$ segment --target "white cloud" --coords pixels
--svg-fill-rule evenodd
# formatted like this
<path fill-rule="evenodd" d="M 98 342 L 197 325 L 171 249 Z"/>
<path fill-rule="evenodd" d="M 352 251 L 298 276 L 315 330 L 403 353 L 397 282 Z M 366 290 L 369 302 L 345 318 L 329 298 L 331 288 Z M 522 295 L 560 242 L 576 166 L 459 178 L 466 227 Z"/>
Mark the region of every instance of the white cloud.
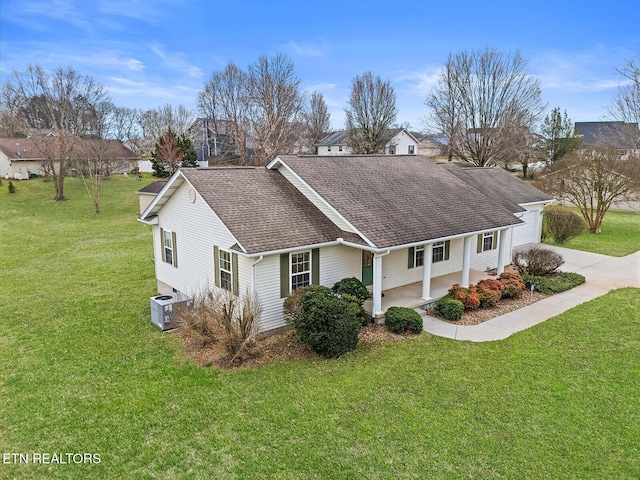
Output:
<path fill-rule="evenodd" d="M 184 59 L 184 54 L 178 53 L 168 53 L 164 51 L 162 45 L 155 44 L 150 47 L 151 51 L 155 54 L 162 60 L 165 67 L 175 71 L 186 73 L 190 77 L 199 79 L 205 76 L 204 71 L 199 67 L 191 64 Z"/>
<path fill-rule="evenodd" d="M 406 89 L 411 93 L 418 95 L 424 99 L 426 96 L 437 83 L 442 72 L 442 67 L 426 66 L 422 70 L 402 72 L 394 76 L 394 81 L 402 86 L 406 84 Z"/>
<path fill-rule="evenodd" d="M 327 54 L 328 46 L 324 40 L 316 43 L 311 43 L 297 42 L 291 41 L 285 45 L 286 48 L 292 51 L 297 55 L 303 57 L 323 57 Z"/>

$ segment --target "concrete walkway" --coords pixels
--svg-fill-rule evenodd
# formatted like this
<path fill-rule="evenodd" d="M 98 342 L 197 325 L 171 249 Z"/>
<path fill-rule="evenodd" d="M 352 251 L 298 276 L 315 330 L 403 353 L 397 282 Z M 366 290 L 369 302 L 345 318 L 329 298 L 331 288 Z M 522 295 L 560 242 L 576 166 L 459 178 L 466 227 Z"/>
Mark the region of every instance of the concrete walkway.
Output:
<path fill-rule="evenodd" d="M 556 294 L 520 309 L 494 318 L 478 325 L 470 326 L 458 326 L 423 314 L 424 330 L 435 335 L 453 339 L 477 342 L 500 340 L 544 321 L 580 304 L 605 294 L 614 289 L 626 287 L 640 287 L 640 251 L 621 258 L 545 245 L 561 254 L 566 262 L 560 267 L 562 271 L 579 273 L 585 276 L 585 283 L 568 291 Z"/>

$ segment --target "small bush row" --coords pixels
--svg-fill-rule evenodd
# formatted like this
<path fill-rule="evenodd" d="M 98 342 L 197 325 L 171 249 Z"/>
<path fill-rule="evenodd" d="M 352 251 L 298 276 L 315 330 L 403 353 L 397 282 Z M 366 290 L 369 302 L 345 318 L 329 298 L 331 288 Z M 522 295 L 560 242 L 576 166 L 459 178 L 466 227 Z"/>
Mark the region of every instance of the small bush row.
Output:
<path fill-rule="evenodd" d="M 526 275 L 523 277 L 528 289 L 533 285 L 536 291 L 546 294 L 559 293 L 570 289 L 585 282 L 585 277 L 577 273 L 563 272 L 556 276 L 548 277 L 530 275 Z"/>
<path fill-rule="evenodd" d="M 436 305 L 434 309 L 435 313 L 450 321 L 456 321 L 460 319 L 464 310 L 471 310 L 477 308 L 490 308 L 496 306 L 502 298 L 515 298 L 519 296 L 524 292 L 526 285 L 521 275 L 517 272 L 503 272 L 498 279 L 487 279 L 481 280 L 478 284 L 467 287 L 462 287 L 457 283 L 448 291 L 448 295 L 441 299 Z"/>

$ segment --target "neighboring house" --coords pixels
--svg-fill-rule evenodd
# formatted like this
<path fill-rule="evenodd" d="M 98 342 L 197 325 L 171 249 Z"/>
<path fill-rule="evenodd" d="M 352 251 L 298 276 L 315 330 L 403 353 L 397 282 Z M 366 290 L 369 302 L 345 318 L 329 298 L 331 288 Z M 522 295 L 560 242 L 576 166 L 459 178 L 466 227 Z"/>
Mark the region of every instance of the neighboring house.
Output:
<path fill-rule="evenodd" d="M 637 123 L 627 123 L 620 121 L 604 121 L 600 122 L 575 122 L 575 135 L 583 139 L 581 148 L 595 147 L 606 148 L 614 148 L 618 150 L 629 151 L 640 150 L 640 131 Z"/>
<path fill-rule="evenodd" d="M 420 136 L 417 134 L 413 135 L 420 140 L 418 147 L 418 155 L 424 155 L 431 158 L 446 158 L 446 151 L 448 143 L 446 136 L 442 135 L 428 134 Z"/>
<path fill-rule="evenodd" d="M 139 196 L 139 205 L 140 213 L 141 215 L 149 205 L 166 184 L 168 181 L 156 181 L 144 187 L 137 192 Z"/>
<path fill-rule="evenodd" d="M 471 185 L 472 181 L 481 182 L 496 172 L 455 175 L 448 169 L 422 156 L 277 156 L 267 167 L 247 167 L 179 170 L 140 216 L 140 222 L 152 225 L 158 292 L 184 300 L 205 289 L 216 287 L 240 294 L 247 292 L 257 295 L 263 307 L 258 326 L 262 333 L 286 326 L 282 314 L 283 300 L 293 289 L 310 284 L 332 285 L 345 277 L 357 277 L 371 288 L 373 295 L 370 311 L 377 317 L 383 314 L 382 292 L 413 284 L 420 286 L 414 301 L 424 304 L 438 299 L 431 289 L 432 279 L 453 274 L 457 283 L 469 286 L 470 272 L 493 268 L 500 272 L 510 261 L 514 228 L 525 223 L 513 213 L 525 214 L 527 204 L 543 203 L 552 200 L 534 189 L 523 189 L 520 181 L 513 176 L 495 175 L 501 180 L 483 192 Z M 514 180 L 516 187 L 506 186 L 507 180 Z"/>
<path fill-rule="evenodd" d="M 394 135 L 390 141 L 386 144 L 384 154 L 395 155 L 414 155 L 418 153 L 418 146 L 420 142 L 416 138 L 412 133 L 403 128 L 393 129 Z M 351 150 L 346 144 L 347 136 L 347 131 L 336 131 L 326 136 L 318 142 L 318 156 L 351 155 Z"/>
<path fill-rule="evenodd" d="M 32 138 L 0 138 L 0 177 L 23 180 L 35 176 L 43 175 L 46 158 Z M 128 172 L 138 167 L 139 157 L 117 140 L 80 140 L 76 152 L 82 151 L 89 155 L 93 152 L 99 151 L 108 158 L 112 173 L 119 172 Z M 47 136 L 39 139 L 50 143 L 51 152 L 57 151 L 57 138 L 53 136 Z M 59 162 L 54 162 L 54 169 L 59 170 Z M 102 142 L 103 146 L 98 146 L 97 142 Z"/>
<path fill-rule="evenodd" d="M 236 151 L 236 142 L 233 133 L 233 125 L 231 121 L 223 120 L 216 121 L 211 119 L 203 118 L 198 118 L 189 131 L 194 141 L 198 156 L 197 160 L 201 167 L 206 167 L 208 163 L 208 158 L 234 155 Z M 248 138 L 244 138 L 244 146 L 248 156 L 252 151 L 252 141 Z"/>

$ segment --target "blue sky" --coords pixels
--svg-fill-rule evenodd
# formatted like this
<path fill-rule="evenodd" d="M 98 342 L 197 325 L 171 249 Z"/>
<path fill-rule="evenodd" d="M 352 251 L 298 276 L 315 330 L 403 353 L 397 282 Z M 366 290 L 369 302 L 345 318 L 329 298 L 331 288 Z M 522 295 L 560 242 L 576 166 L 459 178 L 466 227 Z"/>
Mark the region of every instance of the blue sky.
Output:
<path fill-rule="evenodd" d="M 284 53 L 291 57 L 304 90 L 322 92 L 331 112 L 333 129 L 341 129 L 352 77 L 368 70 L 391 82 L 397 92 L 398 122 L 409 122 L 414 130 L 423 129 L 424 101 L 449 53 L 490 47 L 505 51 L 519 50 L 529 62 L 529 72 L 540 80 L 544 100 L 550 109 L 556 106 L 566 109 L 572 121 L 593 121 L 605 119 L 608 105 L 621 79 L 614 71 L 630 59 L 640 57 L 640 6 L 636 0 L 566 2 L 562 0 L 457 2 L 330 0 L 319 2 L 216 0 L 2 0 L 0 7 L 0 75 L 3 84 L 13 69 L 21 70 L 33 63 L 48 69 L 70 66 L 104 84 L 116 105 L 147 109 L 170 103 L 195 108 L 197 95 L 214 71 L 220 70 L 231 60 L 244 69 L 264 54 Z"/>

